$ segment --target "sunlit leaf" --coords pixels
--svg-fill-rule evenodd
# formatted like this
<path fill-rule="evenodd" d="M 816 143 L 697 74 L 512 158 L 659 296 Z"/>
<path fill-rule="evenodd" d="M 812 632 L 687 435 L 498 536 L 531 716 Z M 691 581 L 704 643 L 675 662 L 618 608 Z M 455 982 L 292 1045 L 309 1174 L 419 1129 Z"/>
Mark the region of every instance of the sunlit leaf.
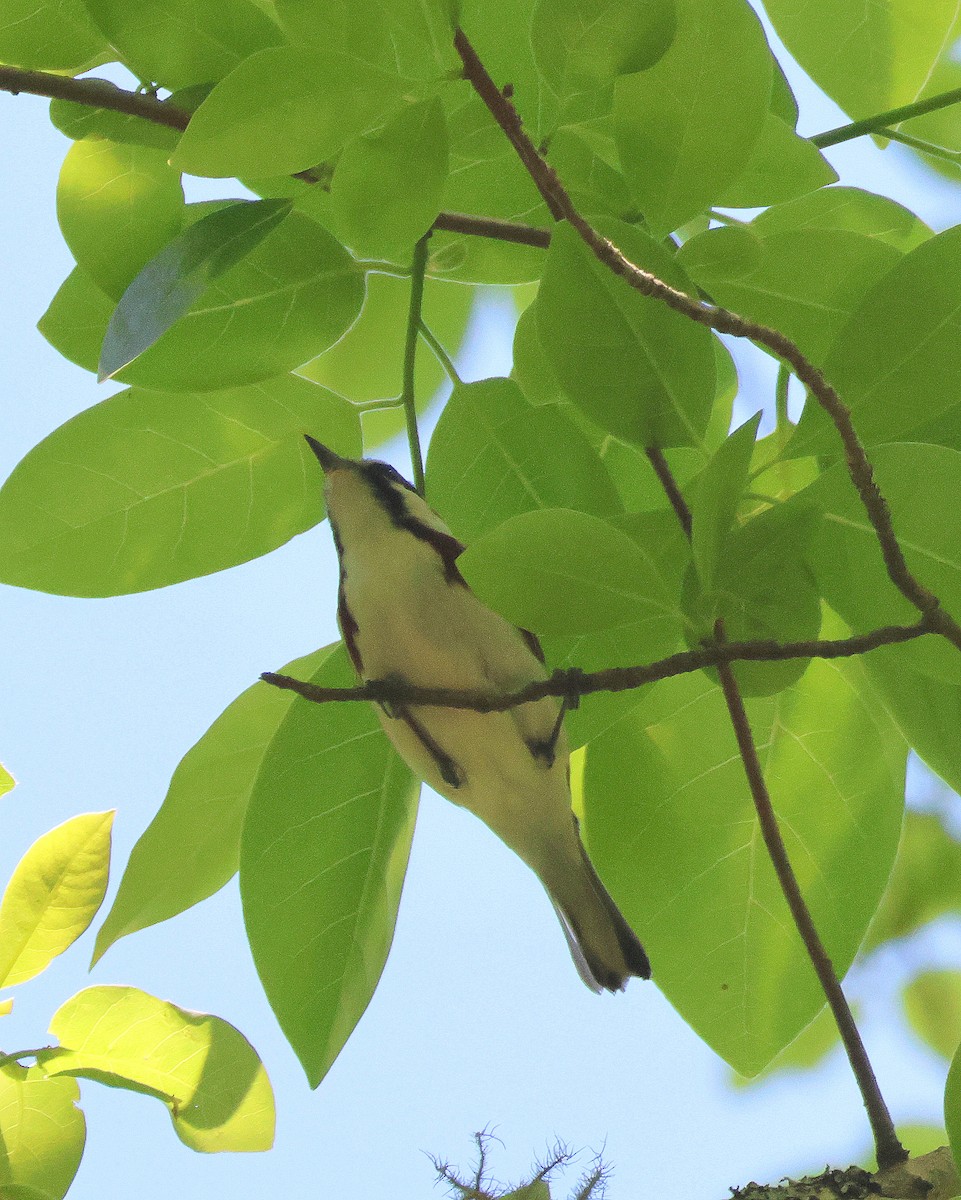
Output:
<path fill-rule="evenodd" d="M 0 1067 L 0 1195 L 11 1200 L 58 1200 L 66 1194 L 78 1169 L 84 1148 L 86 1132 L 84 1115 L 77 1105 L 79 1089 L 75 1079 L 46 1078 L 39 1068 L 26 1069 L 13 1062 Z"/>
<path fill-rule="evenodd" d="M 21 859 L 8 884 L 0 904 L 0 986 L 8 987 L 24 982 L 41 973 L 53 959 L 64 952 L 86 930 L 102 903 L 108 879 L 113 811 L 76 816 L 40 837 Z"/>
<path fill-rule="evenodd" d="M 215 1016 L 188 1011 L 131 987 L 101 986 L 84 989 L 57 1009 L 49 1029 L 63 1047 L 40 1055 L 41 1067 L 52 1076 L 77 1076 L 155 1096 L 167 1105 L 176 1134 L 188 1147 L 202 1152 L 267 1150 L 274 1141 L 274 1108 L 271 1084 L 255 1050 L 236 1028 Z"/>
<path fill-rule="evenodd" d="M 110 296 L 119 299 L 132 279 L 181 229 L 184 207 L 180 176 L 168 166 L 165 152 L 137 145 L 122 145 L 99 139 L 77 141 L 68 152 L 61 170 L 57 194 L 57 217 L 65 239 L 80 266 Z"/>

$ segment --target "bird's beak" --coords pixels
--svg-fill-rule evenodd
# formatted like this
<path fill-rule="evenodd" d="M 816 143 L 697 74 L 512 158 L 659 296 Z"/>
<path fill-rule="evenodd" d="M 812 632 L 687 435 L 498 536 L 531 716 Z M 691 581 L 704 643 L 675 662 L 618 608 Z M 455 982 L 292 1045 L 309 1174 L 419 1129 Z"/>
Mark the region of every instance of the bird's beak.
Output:
<path fill-rule="evenodd" d="M 305 433 L 305 439 L 317 458 L 325 474 L 340 468 L 349 466 L 351 461 L 340 456 L 310 435 Z"/>

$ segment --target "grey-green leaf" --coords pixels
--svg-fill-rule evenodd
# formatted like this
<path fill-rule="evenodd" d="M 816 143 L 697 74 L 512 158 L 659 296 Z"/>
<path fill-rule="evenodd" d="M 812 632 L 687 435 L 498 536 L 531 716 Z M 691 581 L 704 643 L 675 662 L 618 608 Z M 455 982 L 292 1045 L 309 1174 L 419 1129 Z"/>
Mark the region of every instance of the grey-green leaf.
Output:
<path fill-rule="evenodd" d="M 253 250 L 290 213 L 290 202 L 281 200 L 237 201 L 199 220 L 173 239 L 142 269 L 125 290 L 109 323 L 102 348 L 99 375 L 100 380 L 110 378 L 150 347 L 196 304 L 211 284 Z"/>

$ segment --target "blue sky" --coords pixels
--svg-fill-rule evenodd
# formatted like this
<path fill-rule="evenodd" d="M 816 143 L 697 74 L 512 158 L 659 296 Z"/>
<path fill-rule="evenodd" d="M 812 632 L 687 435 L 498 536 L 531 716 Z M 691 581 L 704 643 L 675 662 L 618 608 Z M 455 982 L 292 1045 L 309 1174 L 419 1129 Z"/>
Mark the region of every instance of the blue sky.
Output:
<path fill-rule="evenodd" d="M 595 997 L 578 981 L 551 908 L 532 874 L 472 817 L 430 794 L 424 797 L 392 955 L 370 1009 L 320 1089 L 311 1092 L 263 997 L 247 951 L 235 886 L 173 922 L 121 941 L 88 977 L 89 935 L 41 978 L 19 989 L 14 1014 L 3 1021 L 5 1049 L 43 1044 L 50 1015 L 67 996 L 89 983 L 131 983 L 190 1008 L 213 1012 L 239 1025 L 265 1059 L 277 1095 L 278 1145 L 270 1154 L 200 1156 L 178 1143 L 162 1107 L 147 1098 L 82 1084 L 89 1145 L 71 1196 L 79 1200 L 135 1194 L 143 1200 L 330 1194 L 391 1198 L 433 1194 L 429 1153 L 467 1165 L 473 1131 L 491 1126 L 505 1145 L 494 1152 L 494 1173 L 514 1180 L 557 1139 L 603 1154 L 613 1167 L 612 1197 L 670 1192 L 694 1200 L 725 1195 L 729 1185 L 847 1161 L 864 1151 L 868 1133 L 853 1082 L 837 1054 L 818 1072 L 734 1093 L 725 1067 L 679 1019 L 654 986 L 635 982 L 622 997 Z M 256 563 L 157 592 L 100 601 L 68 599 L 2 587 L 0 755 L 20 782 L 3 803 L 0 879 L 39 834 L 78 812 L 117 808 L 112 895 L 130 848 L 161 802 L 174 766 L 222 709 L 259 674 L 334 638 L 335 574 L 329 531 L 323 525 Z M 44 100 L 0 94 L 0 151 L 8 182 L 0 209 L 0 247 L 7 283 L 0 300 L 6 397 L 0 407 L 0 477 L 47 432 L 109 392 L 55 354 L 35 330 L 35 323 L 72 263 L 56 226 L 54 195 L 59 164 L 69 143 L 48 124 Z M 887 952 L 858 988 L 869 995 L 864 1031 L 884 1089 L 899 1120 L 936 1119 L 942 1066 L 895 1026 L 891 986 L 912 965 Z M 845 180 L 901 199 L 937 228 L 961 221 L 961 190 L 914 166 L 897 146 L 882 153 L 864 139 L 829 153 Z M 506 306 L 493 304 L 480 324 L 460 368 L 467 379 L 502 373 L 510 365 Z M 806 133 L 844 123 L 842 114 L 794 75 Z M 771 394 L 770 372 L 738 352 L 749 412 Z M 957 960 L 961 937 L 949 928 L 924 940 L 918 962 Z"/>

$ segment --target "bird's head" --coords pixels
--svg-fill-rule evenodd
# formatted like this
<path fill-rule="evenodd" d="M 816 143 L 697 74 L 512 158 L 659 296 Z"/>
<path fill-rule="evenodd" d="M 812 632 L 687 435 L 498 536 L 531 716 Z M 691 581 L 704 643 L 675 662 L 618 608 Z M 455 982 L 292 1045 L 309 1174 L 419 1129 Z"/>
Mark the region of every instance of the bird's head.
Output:
<path fill-rule="evenodd" d="M 414 532 L 418 529 L 450 535 L 447 527 L 395 468 L 382 461 L 346 458 L 341 456 L 308 434 L 304 437 L 323 469 L 325 504 L 339 545 L 358 546 L 404 529 Z"/>

